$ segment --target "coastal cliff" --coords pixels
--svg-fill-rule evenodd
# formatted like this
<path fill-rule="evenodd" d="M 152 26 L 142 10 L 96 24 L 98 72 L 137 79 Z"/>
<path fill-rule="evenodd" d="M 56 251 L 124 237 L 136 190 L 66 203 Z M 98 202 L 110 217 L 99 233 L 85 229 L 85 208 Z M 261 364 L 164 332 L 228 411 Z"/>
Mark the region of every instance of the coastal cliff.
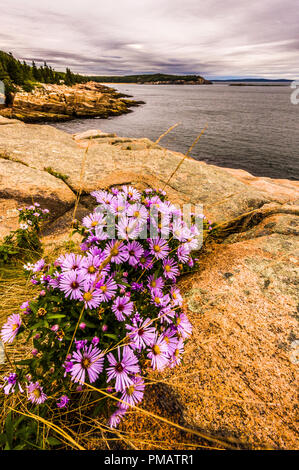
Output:
<path fill-rule="evenodd" d="M 14 98 L 12 107 L 4 107 L 0 108 L 0 115 L 9 118 L 15 118 L 28 123 L 65 121 L 77 118 L 87 118 L 98 117 L 105 118 L 122 114 L 129 113 L 131 106 L 136 106 L 142 103 L 129 99 L 112 88 L 93 82 L 82 83 L 71 86 L 52 84 L 39 84 L 30 92 L 26 92 L 22 90 L 17 91 Z"/>
<path fill-rule="evenodd" d="M 201 204 L 207 217 L 217 224 L 217 230 L 211 235 L 201 256 L 199 270 L 182 278 L 180 283 L 189 317 L 193 325 L 193 335 L 186 348 L 184 363 L 173 371 L 152 374 L 154 393 L 147 392 L 144 407 L 186 427 L 237 441 L 245 448 L 297 448 L 298 442 L 295 426 L 298 354 L 298 302 L 297 295 L 299 215 L 299 182 L 255 177 L 244 171 L 221 168 L 186 158 L 165 189 L 171 202 Z M 170 151 L 147 139 L 122 138 L 95 130 L 72 136 L 50 126 L 25 124 L 19 120 L 0 118 L 0 239 L 17 225 L 17 207 L 23 204 L 37 202 L 50 209 L 54 217 L 43 233 L 44 250 L 62 245 L 69 233 L 77 193 L 82 192 L 77 211 L 78 219 L 89 212 L 92 203 L 89 194 L 92 190 L 123 184 L 132 184 L 139 188 L 163 187 L 183 157 L 180 153 Z M 154 435 L 161 440 L 167 439 L 174 447 L 177 439 L 184 446 L 184 438 L 175 434 L 168 425 L 155 423 L 149 418 L 132 414 L 122 423 L 122 429 L 143 436 L 145 444 Z M 7 313 L 1 311 L 1 321 Z"/>

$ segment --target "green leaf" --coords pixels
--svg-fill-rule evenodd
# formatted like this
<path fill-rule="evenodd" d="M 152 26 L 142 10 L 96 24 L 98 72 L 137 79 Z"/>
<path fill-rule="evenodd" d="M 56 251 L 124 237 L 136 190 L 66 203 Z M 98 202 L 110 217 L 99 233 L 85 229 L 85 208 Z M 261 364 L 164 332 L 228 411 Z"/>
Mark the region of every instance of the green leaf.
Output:
<path fill-rule="evenodd" d="M 51 315 L 47 315 L 47 319 L 55 319 L 64 318 L 67 316 L 63 314 L 49 314 Z"/>
<path fill-rule="evenodd" d="M 107 333 L 106 333 L 103 335 L 112 339 L 117 340 L 118 339 L 116 335 Z"/>
<path fill-rule="evenodd" d="M 61 445 L 61 441 L 54 437 L 50 436 L 49 438 L 48 436 L 47 442 L 48 442 L 50 446 L 54 446 Z"/>

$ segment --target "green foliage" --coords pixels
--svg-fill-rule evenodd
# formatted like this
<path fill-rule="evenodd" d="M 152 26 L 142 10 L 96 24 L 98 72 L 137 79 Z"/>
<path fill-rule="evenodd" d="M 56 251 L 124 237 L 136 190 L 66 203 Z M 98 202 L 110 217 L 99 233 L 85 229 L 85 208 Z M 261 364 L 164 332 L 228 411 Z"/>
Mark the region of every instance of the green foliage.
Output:
<path fill-rule="evenodd" d="M 5 237 L 3 242 L 0 246 L 0 263 L 10 263 L 26 259 L 34 260 L 41 252 L 41 244 L 39 236 L 41 224 L 47 213 L 42 211 L 39 207 L 34 205 L 20 210 L 19 215 L 19 221 L 20 227 Z"/>
<path fill-rule="evenodd" d="M 78 74 L 74 74 L 68 67 L 65 72 L 59 72 L 55 70 L 45 62 L 40 66 L 38 68 L 33 60 L 31 67 L 24 61 L 22 62 L 14 58 L 11 53 L 8 54 L 0 50 L 0 80 L 4 81 L 6 94 L 8 102 L 5 104 L 10 105 L 11 103 L 11 93 L 17 90 L 16 89 L 12 90 L 12 87 L 19 86 L 23 88 L 26 92 L 30 92 L 34 87 L 34 82 L 39 82 L 53 84 L 58 84 L 63 82 L 67 85 L 71 85 L 88 81 L 88 78 Z"/>
<path fill-rule="evenodd" d="M 61 446 L 61 441 L 51 435 L 43 436 L 38 421 L 26 416 L 21 415 L 10 410 L 3 424 L 3 430 L 0 436 L 0 450 L 44 450 L 56 448 L 57 446 Z M 40 415 L 42 415 L 44 411 L 40 410 Z"/>
<path fill-rule="evenodd" d="M 91 76 L 87 78 L 93 81 L 105 83 L 105 82 L 118 83 L 122 82 L 125 83 L 146 83 L 151 82 L 155 83 L 156 82 L 179 82 L 177 81 L 184 82 L 197 81 L 203 77 L 196 75 L 179 75 L 163 74 L 160 73 L 156 74 L 142 74 L 138 75 L 118 76 Z"/>
<path fill-rule="evenodd" d="M 66 183 L 69 177 L 70 176 L 57 172 L 50 167 L 46 167 L 45 166 L 44 171 L 46 171 L 50 174 L 60 179 Z"/>

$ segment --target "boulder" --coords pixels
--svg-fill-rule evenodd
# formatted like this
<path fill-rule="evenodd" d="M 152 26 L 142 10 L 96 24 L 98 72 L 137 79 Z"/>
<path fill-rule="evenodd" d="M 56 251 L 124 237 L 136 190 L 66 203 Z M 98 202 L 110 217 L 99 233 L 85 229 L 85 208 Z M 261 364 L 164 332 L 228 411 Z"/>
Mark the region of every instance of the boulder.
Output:
<path fill-rule="evenodd" d="M 150 374 L 149 381 L 155 385 L 151 392 L 160 397 L 159 406 L 153 409 L 153 399 L 147 394 L 143 407 L 181 426 L 211 437 L 205 441 L 205 445 L 223 448 L 231 447 L 245 449 L 298 449 L 299 443 L 296 426 L 298 382 L 299 333 L 298 328 L 298 296 L 299 244 L 293 229 L 298 226 L 298 217 L 281 215 L 264 220 L 263 225 L 246 237 L 244 233 L 229 238 L 224 245 L 211 245 L 202 258 L 199 272 L 183 278 L 180 283 L 184 296 L 189 318 L 193 326 L 193 334 L 186 347 L 182 365 L 170 371 Z M 132 413 L 124 422 L 121 429 L 130 432 L 130 438 L 134 441 L 138 434 L 152 440 L 151 446 L 158 445 L 158 441 L 165 441 L 170 448 L 178 438 L 178 429 L 138 413 Z M 183 433 L 178 439 L 184 449 L 191 448 L 197 435 Z M 272 232 L 260 234 L 267 225 L 272 227 Z M 279 226 L 284 226 L 284 233 L 280 232 Z M 276 233 L 273 224 L 278 228 Z"/>
<path fill-rule="evenodd" d="M 68 184 L 74 192 L 82 189 L 83 193 L 88 193 L 93 190 L 130 181 L 139 182 L 157 187 L 164 187 L 175 195 L 178 201 L 204 205 L 205 213 L 215 222 L 226 221 L 258 208 L 272 201 L 282 204 L 289 200 L 294 202 L 298 197 L 298 192 L 295 186 L 292 190 L 277 184 L 268 184 L 267 187 L 259 188 L 237 178 L 224 169 L 188 158 L 179 153 L 168 150 L 146 139 L 104 138 L 87 140 L 85 145 L 81 147 L 80 140 L 74 140 L 72 136 L 49 126 L 42 126 L 18 124 L 13 126 L 2 126 L 0 137 L 0 153 L 12 160 L 17 160 L 31 167 L 41 170 L 48 166 L 57 173 L 68 176 Z M 175 172 L 176 167 L 180 170 Z"/>
<path fill-rule="evenodd" d="M 79 84 L 69 87 L 63 85 L 47 84 L 40 84 L 31 92 L 17 92 L 14 99 L 13 107 L 0 109 L 0 114 L 8 118 L 16 118 L 28 123 L 48 121 L 63 121 L 80 117 L 99 117 L 106 118 L 112 115 L 117 115 L 130 112 L 130 106 L 138 106 L 140 103 L 130 100 L 122 99 L 115 90 L 95 82 L 89 82 L 85 84 Z"/>
<path fill-rule="evenodd" d="M 18 213 L 17 208 L 25 204 L 31 205 L 34 201 L 40 203 L 42 207 L 50 210 L 52 218 L 61 215 L 71 207 L 75 201 L 75 195 L 64 182 L 44 171 L 28 167 L 21 163 L 0 158 L 0 227 L 0 238 L 2 238 L 12 230 L 17 229 Z"/>

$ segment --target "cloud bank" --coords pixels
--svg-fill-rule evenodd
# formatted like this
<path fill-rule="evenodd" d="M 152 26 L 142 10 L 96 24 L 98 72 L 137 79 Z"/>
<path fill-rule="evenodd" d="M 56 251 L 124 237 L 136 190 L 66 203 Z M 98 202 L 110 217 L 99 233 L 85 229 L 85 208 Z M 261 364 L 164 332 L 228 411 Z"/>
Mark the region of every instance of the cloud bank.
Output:
<path fill-rule="evenodd" d="M 298 32 L 299 8 L 293 0 L 253 0 L 249 2 L 237 0 L 140 0 L 84 0 L 1 0 L 0 50 L 10 51 L 21 60 L 41 62 L 45 60 L 59 71 L 69 67 L 75 72 L 91 75 L 117 75 L 137 73 L 176 73 L 180 74 L 195 73 L 210 78 L 238 77 L 299 78 L 299 36 Z"/>

